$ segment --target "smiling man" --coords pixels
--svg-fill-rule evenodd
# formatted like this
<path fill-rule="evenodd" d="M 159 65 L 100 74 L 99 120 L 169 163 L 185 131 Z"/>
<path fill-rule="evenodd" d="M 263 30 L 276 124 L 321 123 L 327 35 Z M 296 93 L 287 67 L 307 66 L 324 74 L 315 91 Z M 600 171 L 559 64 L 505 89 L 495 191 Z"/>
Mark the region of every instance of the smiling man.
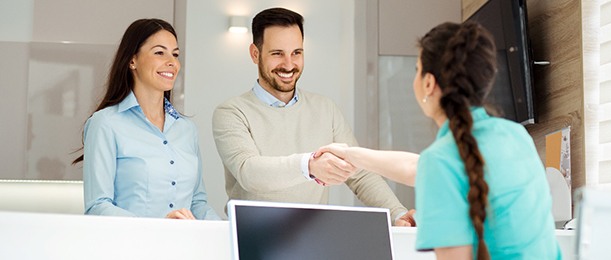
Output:
<path fill-rule="evenodd" d="M 315 158 L 312 153 L 322 146 L 331 143 L 346 143 L 352 146 L 357 144 L 352 132 L 336 105 L 327 98 L 295 87 L 304 67 L 303 30 L 303 17 L 299 14 L 283 8 L 271 8 L 261 12 L 254 17 L 252 24 L 253 41 L 249 50 L 252 61 L 258 66 L 258 79 L 251 90 L 237 97 L 232 98 L 217 107 L 213 116 L 213 132 L 218 152 L 223 162 L 225 169 L 226 191 L 230 199 L 254 200 L 318 204 L 328 204 L 328 185 L 346 184 L 366 206 L 389 208 L 396 225 L 407 225 L 407 209 L 403 207 L 384 180 L 377 175 L 360 170 L 329 152 Z"/>

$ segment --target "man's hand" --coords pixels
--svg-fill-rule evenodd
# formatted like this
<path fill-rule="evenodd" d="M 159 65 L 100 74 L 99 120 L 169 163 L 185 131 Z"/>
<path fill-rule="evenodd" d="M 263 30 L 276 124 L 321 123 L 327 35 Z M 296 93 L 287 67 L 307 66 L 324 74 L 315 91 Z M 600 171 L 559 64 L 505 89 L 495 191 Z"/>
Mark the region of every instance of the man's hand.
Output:
<path fill-rule="evenodd" d="M 395 226 L 400 226 L 415 227 L 416 225 L 415 218 L 414 220 L 415 209 L 411 209 L 405 214 L 399 218 L 395 221 Z"/>
<path fill-rule="evenodd" d="M 310 174 L 314 176 L 326 185 L 337 185 L 343 183 L 351 176 L 355 173 L 357 169 L 354 166 L 331 153 L 322 153 L 317 156 L 313 156 L 309 161 L 309 166 Z"/>
<path fill-rule="evenodd" d="M 347 144 L 343 143 L 334 143 L 321 147 L 315 152 L 314 157 L 317 157 L 324 153 L 328 152 L 333 154 L 339 158 L 346 160 L 347 155 L 347 151 L 346 151 L 349 147 Z"/>
<path fill-rule="evenodd" d="M 182 209 L 172 211 L 166 215 L 166 218 L 173 219 L 186 219 L 195 220 L 195 218 L 191 211 L 187 209 L 183 208 L 180 208 Z"/>

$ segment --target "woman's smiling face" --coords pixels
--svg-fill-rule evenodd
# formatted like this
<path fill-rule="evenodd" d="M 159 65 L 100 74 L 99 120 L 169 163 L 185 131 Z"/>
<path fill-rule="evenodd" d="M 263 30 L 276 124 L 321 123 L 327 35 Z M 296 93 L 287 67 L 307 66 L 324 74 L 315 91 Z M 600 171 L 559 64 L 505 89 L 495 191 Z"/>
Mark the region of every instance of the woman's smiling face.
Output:
<path fill-rule="evenodd" d="M 152 35 L 143 43 L 138 52 L 133 58 L 130 64 L 130 67 L 134 75 L 134 79 L 135 83 L 134 88 L 143 88 L 160 91 L 167 91 L 172 89 L 178 73 L 181 67 L 180 61 L 178 60 L 179 52 L 177 41 L 173 34 L 165 30 L 162 30 Z"/>

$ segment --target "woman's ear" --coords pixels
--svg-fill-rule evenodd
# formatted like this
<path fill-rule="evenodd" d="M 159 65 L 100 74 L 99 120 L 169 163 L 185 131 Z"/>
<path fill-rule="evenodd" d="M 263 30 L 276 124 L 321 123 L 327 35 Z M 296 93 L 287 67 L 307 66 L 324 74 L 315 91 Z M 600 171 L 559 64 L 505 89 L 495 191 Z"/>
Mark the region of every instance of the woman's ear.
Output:
<path fill-rule="evenodd" d="M 135 59 L 136 61 L 136 55 L 134 55 L 131 60 L 129 64 L 129 65 L 131 69 L 135 69 L 136 67 Z"/>
<path fill-rule="evenodd" d="M 424 82 L 424 94 L 427 96 L 432 96 L 437 84 L 434 75 L 430 73 L 426 73 L 424 76 L 423 80 Z"/>

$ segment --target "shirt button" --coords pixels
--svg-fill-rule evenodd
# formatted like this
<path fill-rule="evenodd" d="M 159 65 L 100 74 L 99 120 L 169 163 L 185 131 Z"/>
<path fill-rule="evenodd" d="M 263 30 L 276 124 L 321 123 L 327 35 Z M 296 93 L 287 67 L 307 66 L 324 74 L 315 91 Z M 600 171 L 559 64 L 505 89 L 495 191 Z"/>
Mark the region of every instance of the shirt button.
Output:
<path fill-rule="evenodd" d="M 169 142 L 166 140 L 164 140 L 163 143 L 165 145 Z"/>
<path fill-rule="evenodd" d="M 174 204 L 173 206 L 173 203 L 170 203 L 169 206 L 171 208 L 173 208 Z"/>
<path fill-rule="evenodd" d="M 171 159 L 170 164 L 174 164 L 174 161 L 172 160 Z"/>
<path fill-rule="evenodd" d="M 177 182 L 173 181 L 170 183 L 174 186 L 176 183 Z"/>

